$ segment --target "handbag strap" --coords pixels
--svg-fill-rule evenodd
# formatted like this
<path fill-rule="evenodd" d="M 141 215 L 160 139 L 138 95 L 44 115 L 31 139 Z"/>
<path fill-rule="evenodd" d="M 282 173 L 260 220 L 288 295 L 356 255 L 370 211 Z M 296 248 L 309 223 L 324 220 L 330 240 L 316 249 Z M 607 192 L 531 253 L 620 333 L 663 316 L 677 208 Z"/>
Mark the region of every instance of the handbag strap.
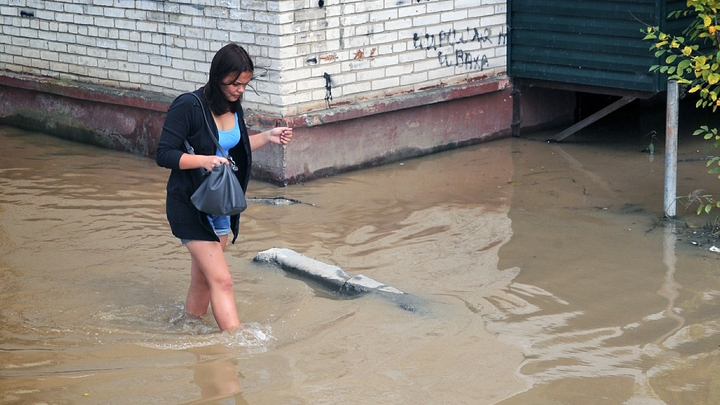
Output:
<path fill-rule="evenodd" d="M 219 143 L 219 142 L 214 135 L 209 123 L 207 116 L 205 112 L 204 106 L 200 98 L 193 92 L 188 93 L 192 95 L 197 99 L 198 103 L 199 102 L 205 123 L 208 130 L 212 139 L 216 146 L 221 152 L 224 158 L 226 158 L 230 163 L 233 171 L 237 171 L 238 169 L 233 159 L 230 157 L 228 155 Z M 184 142 L 188 153 L 194 154 L 194 149 L 190 145 L 186 138 Z"/>

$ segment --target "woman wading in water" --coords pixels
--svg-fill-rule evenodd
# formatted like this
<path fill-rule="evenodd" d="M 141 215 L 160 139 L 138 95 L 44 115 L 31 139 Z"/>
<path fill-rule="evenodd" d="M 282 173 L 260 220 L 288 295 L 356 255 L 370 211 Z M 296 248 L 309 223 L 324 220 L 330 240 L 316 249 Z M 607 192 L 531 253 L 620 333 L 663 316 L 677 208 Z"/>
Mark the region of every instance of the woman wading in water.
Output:
<path fill-rule="evenodd" d="M 168 110 L 156 154 L 156 161 L 159 166 L 171 169 L 167 185 L 166 213 L 173 234 L 181 240 L 191 254 L 191 278 L 184 311 L 193 316 L 205 316 L 210 305 L 217 324 L 221 330 L 237 328 L 240 324 L 233 291 L 233 281 L 224 253 L 229 233 L 233 233 L 232 244 L 238 236 L 240 215 L 228 216 L 213 216 L 198 211 L 191 203 L 190 197 L 202 182 L 201 168 L 210 171 L 215 166 L 229 163 L 217 149 L 210 136 L 214 136 L 240 169 L 235 174 L 245 191 L 249 182 L 253 151 L 271 143 L 285 145 L 292 140 L 292 127 L 277 127 L 261 133 L 249 135 L 245 126 L 241 102 L 242 96 L 253 75 L 253 63 L 246 51 L 238 45 L 231 43 L 220 49 L 212 60 L 207 84 L 194 92 L 200 99 L 201 103 L 191 94 L 183 94 L 176 98 Z M 187 153 L 184 145 L 186 139 L 196 154 Z M 202 108 L 209 119 L 210 132 L 205 122 Z"/>

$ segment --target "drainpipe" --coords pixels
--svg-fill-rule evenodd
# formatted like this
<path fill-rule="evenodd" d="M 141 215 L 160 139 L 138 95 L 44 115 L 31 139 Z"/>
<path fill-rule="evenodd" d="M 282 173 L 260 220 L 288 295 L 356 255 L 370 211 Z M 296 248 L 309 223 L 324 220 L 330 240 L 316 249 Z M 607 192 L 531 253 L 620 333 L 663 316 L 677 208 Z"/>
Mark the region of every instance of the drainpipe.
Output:
<path fill-rule="evenodd" d="M 512 94 L 513 103 L 512 120 L 511 125 L 512 137 L 520 137 L 520 133 L 522 120 L 521 101 L 521 80 L 513 77 L 512 82 L 512 87 L 513 85 L 511 96 Z"/>

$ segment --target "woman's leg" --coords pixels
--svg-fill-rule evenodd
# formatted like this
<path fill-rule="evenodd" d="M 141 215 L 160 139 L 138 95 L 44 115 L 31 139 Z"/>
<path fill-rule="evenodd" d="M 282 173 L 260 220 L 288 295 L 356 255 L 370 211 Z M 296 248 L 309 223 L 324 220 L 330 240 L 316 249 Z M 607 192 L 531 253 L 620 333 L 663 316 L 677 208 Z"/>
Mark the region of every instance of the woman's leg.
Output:
<path fill-rule="evenodd" d="M 190 314 L 201 316 L 207 312 L 208 301 L 212 307 L 212 311 L 220 329 L 224 330 L 239 326 L 239 319 L 234 298 L 232 278 L 224 254 L 224 248 L 228 236 L 221 237 L 221 242 L 199 241 L 190 241 L 185 245 L 190 252 L 192 260 L 191 269 L 191 283 L 186 302 L 186 309 Z"/>
<path fill-rule="evenodd" d="M 191 279 L 185 305 L 186 312 L 192 315 L 200 317 L 206 315 L 210 301 L 210 289 L 206 278 L 193 256 L 191 254 Z"/>
<path fill-rule="evenodd" d="M 210 301 L 210 289 L 206 278 L 204 274 L 200 269 L 198 264 L 193 255 L 191 253 L 191 279 L 190 286 L 186 300 L 186 304 L 185 309 L 189 314 L 200 317 L 206 315 Z M 225 235 L 219 237 L 222 248 L 224 252 L 228 237 L 229 236 Z"/>

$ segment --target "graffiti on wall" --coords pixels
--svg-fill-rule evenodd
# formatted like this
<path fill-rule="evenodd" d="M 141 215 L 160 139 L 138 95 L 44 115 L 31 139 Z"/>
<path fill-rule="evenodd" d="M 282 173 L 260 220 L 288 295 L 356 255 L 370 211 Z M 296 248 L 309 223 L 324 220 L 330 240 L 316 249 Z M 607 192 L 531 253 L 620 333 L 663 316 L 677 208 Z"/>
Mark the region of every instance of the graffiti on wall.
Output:
<path fill-rule="evenodd" d="M 505 28 L 501 28 L 498 32 L 493 32 L 492 28 L 473 28 L 469 27 L 464 30 L 451 29 L 447 31 L 443 30 L 436 34 L 425 33 L 424 35 L 416 33 L 413 34 L 413 47 L 416 49 L 421 49 L 437 51 L 437 59 L 440 66 L 445 67 L 457 66 L 472 70 L 479 70 L 481 71 L 490 66 L 490 64 L 486 54 L 481 51 L 466 51 L 462 49 L 462 46 L 467 44 L 478 43 L 484 46 L 505 45 L 507 41 L 507 32 Z M 437 49 L 451 47 L 451 52 Z"/>

